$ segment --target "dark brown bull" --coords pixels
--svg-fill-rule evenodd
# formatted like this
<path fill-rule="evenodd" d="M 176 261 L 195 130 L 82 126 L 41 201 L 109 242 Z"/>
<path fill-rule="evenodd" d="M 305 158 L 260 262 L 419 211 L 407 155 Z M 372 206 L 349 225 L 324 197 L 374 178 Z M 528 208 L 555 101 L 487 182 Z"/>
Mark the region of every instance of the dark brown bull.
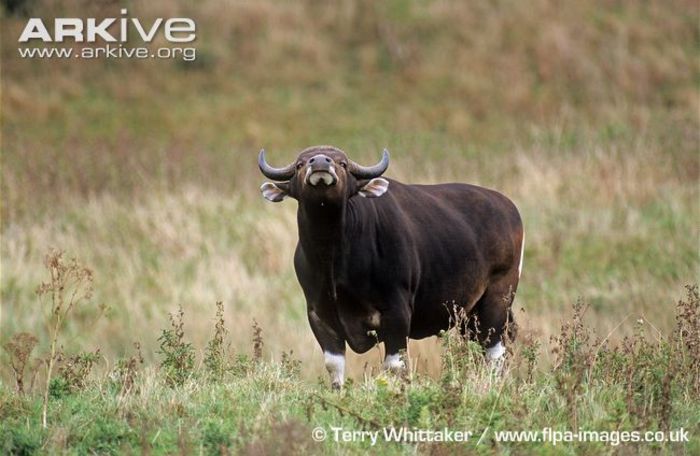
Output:
<path fill-rule="evenodd" d="M 510 309 L 520 276 L 524 241 L 522 222 L 517 209 L 509 199 L 496 191 L 468 184 L 409 185 L 381 177 L 390 163 L 386 149 L 379 164 L 369 167 L 360 166 L 339 149 L 331 146 L 315 146 L 303 150 L 294 162 L 283 168 L 274 168 L 267 164 L 263 150 L 259 156 L 259 167 L 264 175 L 275 182 L 265 182 L 260 189 L 266 199 L 277 203 L 288 196 L 297 200 L 299 240 L 294 259 L 296 273 L 306 298 L 309 323 L 323 351 L 333 387 L 338 388 L 343 384 L 346 344 L 355 352 L 364 353 L 381 340 L 386 348 L 385 367 L 395 369 L 404 367 L 399 352 L 407 347 L 407 338 L 419 339 L 435 335 L 454 322 L 453 304 L 480 323 L 477 331 L 472 333 L 486 350 L 487 359 L 500 359 L 505 351 L 501 338 L 512 320 Z"/>

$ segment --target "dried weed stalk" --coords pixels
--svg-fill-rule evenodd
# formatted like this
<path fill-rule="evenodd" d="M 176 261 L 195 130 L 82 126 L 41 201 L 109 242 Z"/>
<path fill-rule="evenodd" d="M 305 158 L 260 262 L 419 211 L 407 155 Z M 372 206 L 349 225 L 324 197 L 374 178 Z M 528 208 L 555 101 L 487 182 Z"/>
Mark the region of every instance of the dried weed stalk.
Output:
<path fill-rule="evenodd" d="M 65 321 L 76 306 L 84 302 L 89 301 L 92 296 L 93 286 L 93 274 L 91 270 L 79 264 L 75 258 L 66 261 L 63 256 L 63 252 L 53 249 L 46 255 L 44 264 L 49 273 L 50 279 L 39 286 L 36 293 L 41 297 L 48 297 L 51 311 L 48 322 L 50 338 L 50 347 L 47 362 L 47 371 L 42 414 L 42 427 L 47 428 L 47 412 L 49 391 L 53 370 L 55 366 L 57 357 L 57 342 L 59 333 Z"/>

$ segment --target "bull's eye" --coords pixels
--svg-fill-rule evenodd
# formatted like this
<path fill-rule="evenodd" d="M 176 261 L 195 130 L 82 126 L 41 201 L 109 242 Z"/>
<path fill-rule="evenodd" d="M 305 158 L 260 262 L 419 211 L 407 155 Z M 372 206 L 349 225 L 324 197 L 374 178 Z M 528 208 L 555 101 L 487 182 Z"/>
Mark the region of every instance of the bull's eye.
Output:
<path fill-rule="evenodd" d="M 342 161 L 341 163 L 340 161 L 340 166 L 344 168 L 347 168 L 347 162 Z"/>
<path fill-rule="evenodd" d="M 302 168 L 303 164 L 304 163 L 299 162 L 298 164 L 297 162 L 296 169 L 298 170 Z"/>

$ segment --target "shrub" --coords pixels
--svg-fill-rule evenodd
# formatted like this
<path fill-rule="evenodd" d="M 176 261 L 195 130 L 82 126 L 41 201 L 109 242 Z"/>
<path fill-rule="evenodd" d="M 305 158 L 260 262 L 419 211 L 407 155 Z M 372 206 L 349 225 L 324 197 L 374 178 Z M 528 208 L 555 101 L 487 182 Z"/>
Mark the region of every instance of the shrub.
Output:
<path fill-rule="evenodd" d="M 25 370 L 31 356 L 31 354 L 38 341 L 36 337 L 29 333 L 22 332 L 14 335 L 3 347 L 10 357 L 10 366 L 13 372 L 15 380 L 17 393 L 22 394 L 25 392 Z M 32 375 L 30 383 L 30 390 L 33 382 L 34 375 Z"/>
<path fill-rule="evenodd" d="M 143 365 L 144 361 L 141 351 L 141 347 L 139 342 L 134 342 L 134 347 L 136 351 L 136 354 L 126 359 L 119 359 L 115 367 L 109 376 L 112 382 L 118 385 L 121 394 L 125 394 L 131 391 L 138 373 L 139 366 Z"/>
<path fill-rule="evenodd" d="M 161 335 L 158 340 L 160 344 L 159 354 L 163 356 L 160 366 L 165 375 L 166 381 L 170 386 L 178 385 L 182 385 L 186 379 L 192 375 L 194 368 L 194 350 L 191 343 L 185 342 L 184 337 L 184 312 L 181 305 L 176 314 L 169 314 L 171 328 L 163 330 Z"/>
<path fill-rule="evenodd" d="M 59 354 L 58 359 L 58 375 L 56 380 L 61 379 L 65 384 L 69 392 L 75 392 L 83 389 L 86 385 L 88 377 L 94 365 L 98 360 L 100 356 L 100 352 L 98 348 L 95 352 L 84 352 L 64 358 L 63 354 Z"/>
<path fill-rule="evenodd" d="M 223 303 L 219 300 L 216 304 L 217 308 L 216 315 L 216 321 L 212 338 L 208 343 L 205 352 L 204 361 L 204 365 L 210 376 L 216 379 L 221 380 L 226 370 L 226 348 L 224 340 L 228 331 L 225 328 Z"/>

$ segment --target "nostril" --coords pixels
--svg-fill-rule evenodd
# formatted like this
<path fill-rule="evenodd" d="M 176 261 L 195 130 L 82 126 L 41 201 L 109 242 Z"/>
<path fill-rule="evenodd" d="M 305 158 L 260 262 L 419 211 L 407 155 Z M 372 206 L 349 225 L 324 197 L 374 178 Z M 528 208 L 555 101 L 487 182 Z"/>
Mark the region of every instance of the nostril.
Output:
<path fill-rule="evenodd" d="M 331 159 L 329 158 L 325 158 L 325 161 L 328 163 L 332 162 L 331 161 Z"/>
<path fill-rule="evenodd" d="M 313 163 L 315 160 L 315 158 L 313 158 L 309 160 L 309 163 Z"/>

